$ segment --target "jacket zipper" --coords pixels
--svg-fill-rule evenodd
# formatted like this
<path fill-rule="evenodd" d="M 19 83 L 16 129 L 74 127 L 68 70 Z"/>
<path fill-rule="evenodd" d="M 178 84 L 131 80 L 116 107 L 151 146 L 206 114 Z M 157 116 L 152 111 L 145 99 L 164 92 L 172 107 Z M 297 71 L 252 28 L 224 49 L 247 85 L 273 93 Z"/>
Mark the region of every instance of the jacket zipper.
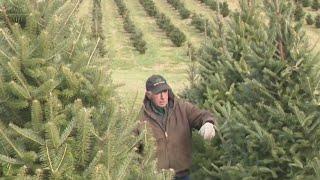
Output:
<path fill-rule="evenodd" d="M 160 123 L 158 123 L 158 121 L 151 117 L 151 118 L 160 128 L 164 133 L 165 137 L 165 155 L 169 165 L 168 164 L 169 169 L 171 167 L 170 162 L 168 155 L 168 134 L 166 130 L 167 122 L 164 129 L 163 127 L 162 127 Z"/>
<path fill-rule="evenodd" d="M 169 118 L 172 114 L 173 110 L 169 113 L 171 114 L 168 114 L 167 119 L 165 126 L 165 130 L 166 142 L 166 154 L 168 158 L 169 166 L 170 169 L 171 167 L 171 165 L 168 153 L 168 141 L 167 126 Z"/>
<path fill-rule="evenodd" d="M 164 133 L 166 142 L 166 146 L 165 151 L 167 159 L 169 163 L 169 168 L 171 168 L 171 164 L 168 156 L 168 138 L 167 127 L 168 121 L 165 123 L 165 127 L 163 128 L 160 123 L 151 116 L 149 115 L 153 121 L 157 124 Z M 169 115 L 168 113 L 167 120 L 168 120 L 170 119 L 168 118 L 172 115 L 173 111 L 173 109 L 170 113 Z"/>

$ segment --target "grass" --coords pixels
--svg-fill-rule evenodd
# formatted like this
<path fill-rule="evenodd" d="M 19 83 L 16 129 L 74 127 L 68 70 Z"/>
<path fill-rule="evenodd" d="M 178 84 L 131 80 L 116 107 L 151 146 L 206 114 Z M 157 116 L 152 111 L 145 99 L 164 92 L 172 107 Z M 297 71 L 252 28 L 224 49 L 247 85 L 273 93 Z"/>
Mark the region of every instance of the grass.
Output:
<path fill-rule="evenodd" d="M 141 71 L 139 73 L 134 69 L 130 70 L 118 70 L 114 72 L 113 77 L 115 83 L 120 85 L 122 84 L 123 86 L 117 89 L 120 95 L 124 100 L 124 102 L 126 102 L 130 104 L 133 103 L 139 104 L 141 103 L 144 96 L 145 90 L 145 82 L 147 78 L 153 74 L 161 74 L 165 77 L 175 93 L 179 93 L 182 90 L 187 86 L 185 70 L 183 69 L 177 72 L 172 72 L 164 70 L 151 70 L 153 69 Z M 137 95 L 137 102 L 135 102 L 135 99 Z"/>
<path fill-rule="evenodd" d="M 313 26 L 305 26 L 305 28 L 306 34 L 309 40 L 309 44 L 310 50 L 312 47 L 312 51 L 315 53 L 320 52 L 320 29 L 318 29 Z"/>
<path fill-rule="evenodd" d="M 103 22 L 104 32 L 106 39 L 106 47 L 108 51 L 108 56 L 111 61 L 111 68 L 121 67 L 126 68 L 132 68 L 137 66 L 137 62 L 135 58 L 135 52 L 134 48 L 131 43 L 129 38 L 130 36 L 123 28 L 123 18 L 119 15 L 117 7 L 113 0 L 101 0 L 101 4 L 103 15 Z"/>
<path fill-rule="evenodd" d="M 92 2 L 88 0 L 84 0 L 80 5 L 79 9 L 76 16 L 82 21 L 83 21 L 86 29 L 90 30 L 91 27 L 90 26 L 92 18 L 91 11 L 92 13 L 92 6 L 93 6 Z"/>
<path fill-rule="evenodd" d="M 315 27 L 315 25 L 308 25 L 305 23 L 304 29 L 309 40 L 310 47 L 314 49 L 311 50 L 316 53 L 319 52 L 320 52 L 320 29 Z M 304 8 L 306 14 L 305 18 L 307 15 L 307 14 L 311 14 L 314 18 L 317 14 L 319 14 L 320 11 L 315 11 L 310 7 L 306 8 Z"/>
<path fill-rule="evenodd" d="M 84 0 L 81 4 L 78 11 L 77 16 L 78 18 L 83 19 L 85 18 L 87 20 L 92 20 L 87 17 L 90 17 L 91 18 L 92 2 L 88 0 Z"/>

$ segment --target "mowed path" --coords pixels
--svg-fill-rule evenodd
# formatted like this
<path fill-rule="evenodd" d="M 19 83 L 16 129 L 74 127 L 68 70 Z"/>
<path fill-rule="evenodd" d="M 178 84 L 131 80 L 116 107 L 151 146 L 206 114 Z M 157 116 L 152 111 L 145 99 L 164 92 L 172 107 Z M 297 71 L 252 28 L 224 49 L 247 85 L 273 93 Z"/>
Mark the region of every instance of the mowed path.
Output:
<path fill-rule="evenodd" d="M 101 0 L 101 6 L 103 15 L 103 19 L 102 24 L 106 41 L 105 43 L 108 52 L 108 56 L 112 62 L 110 66 L 114 69 L 118 67 L 129 68 L 136 66 L 136 62 L 134 57 L 135 55 L 134 49 L 130 40 L 130 34 L 126 33 L 123 27 L 123 19 L 118 12 L 118 9 L 114 1 L 115 0 Z"/>
<path fill-rule="evenodd" d="M 92 4 L 92 1 L 90 0 L 83 0 L 82 3 L 80 3 L 79 9 L 77 13 L 77 17 L 80 19 L 86 19 L 86 21 L 91 21 Z"/>
<path fill-rule="evenodd" d="M 309 39 L 308 43 L 309 45 L 309 49 L 311 50 L 315 53 L 320 53 L 320 29 L 318 29 L 313 26 L 308 26 L 303 29 L 305 29 L 307 38 Z"/>

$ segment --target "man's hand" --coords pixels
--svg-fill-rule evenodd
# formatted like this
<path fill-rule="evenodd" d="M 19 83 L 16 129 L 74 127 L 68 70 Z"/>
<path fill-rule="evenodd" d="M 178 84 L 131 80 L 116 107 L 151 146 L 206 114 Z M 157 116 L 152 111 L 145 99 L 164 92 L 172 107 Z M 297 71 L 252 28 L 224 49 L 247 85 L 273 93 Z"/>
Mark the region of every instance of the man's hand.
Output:
<path fill-rule="evenodd" d="M 214 125 L 211 123 L 207 122 L 200 128 L 199 133 L 205 140 L 210 140 L 215 136 L 215 132 Z"/>

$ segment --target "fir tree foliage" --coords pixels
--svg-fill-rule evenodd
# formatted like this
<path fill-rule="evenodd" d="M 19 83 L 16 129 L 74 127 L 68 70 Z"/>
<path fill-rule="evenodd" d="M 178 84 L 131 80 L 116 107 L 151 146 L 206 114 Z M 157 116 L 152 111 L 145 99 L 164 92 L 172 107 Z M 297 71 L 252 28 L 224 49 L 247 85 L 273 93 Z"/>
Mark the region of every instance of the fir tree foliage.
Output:
<path fill-rule="evenodd" d="M 123 108 L 115 108 L 116 97 L 114 91 L 116 86 L 112 84 L 108 70 L 96 50 L 96 42 L 90 42 L 90 35 L 83 26 L 75 17 L 80 1 L 36 1 L 12 0 L 0 2 L 1 9 L 0 50 L 0 165 L 0 173 L 3 177 L 14 179 L 89 179 L 97 178 L 110 179 L 127 179 L 132 176 L 136 176 L 142 173 L 142 169 L 131 167 L 139 165 L 138 159 L 147 160 L 142 158 L 133 150 L 137 143 L 142 140 L 143 135 L 136 137 L 132 135 L 133 130 L 137 125 L 135 115 L 132 110 L 127 110 Z M 154 159 L 150 159 L 146 164 L 150 163 L 149 169 L 143 172 L 149 176 L 162 177 L 163 174 L 155 172 Z M 150 155 L 154 151 L 147 151 Z M 170 172 L 165 175 L 170 176 Z"/>
<path fill-rule="evenodd" d="M 302 2 L 302 6 L 305 7 L 309 7 L 311 3 L 311 1 L 309 0 L 303 0 Z"/>
<path fill-rule="evenodd" d="M 316 28 L 320 28 L 320 14 L 316 16 L 315 19 L 315 24 Z"/>
<path fill-rule="evenodd" d="M 131 38 L 134 47 L 142 54 L 144 54 L 147 48 L 146 46 L 146 42 L 143 38 L 143 34 L 140 29 L 137 28 L 132 20 L 131 21 L 129 10 L 127 9 L 125 4 L 123 0 L 115 0 L 115 2 L 118 8 L 119 13 L 124 19 L 124 29 L 131 34 L 130 40 Z"/>
<path fill-rule="evenodd" d="M 94 40 L 95 42 L 96 40 L 96 47 L 98 50 L 101 56 L 103 56 L 107 54 L 107 51 L 104 43 L 105 37 L 103 32 L 102 19 L 102 15 L 101 0 L 93 0 L 92 3 L 93 3 L 92 14 L 92 23 L 91 27 L 92 31 L 92 36 Z"/>
<path fill-rule="evenodd" d="M 218 4 L 216 0 L 200 0 L 201 2 L 206 4 L 206 5 L 210 7 L 210 9 L 214 10 L 215 12 L 218 8 Z"/>
<path fill-rule="evenodd" d="M 211 36 L 213 31 L 212 28 L 213 28 L 213 24 L 207 19 L 203 17 L 203 15 L 194 14 L 192 17 L 191 24 L 197 29 L 201 32 L 204 32 L 205 34 L 205 36 Z"/>
<path fill-rule="evenodd" d="M 299 21 L 304 18 L 305 14 L 305 13 L 301 5 L 299 3 L 296 7 L 294 14 L 296 22 L 297 21 Z"/>
<path fill-rule="evenodd" d="M 1 112 L 0 116 L 2 123 L 1 127 L 2 143 L 7 144 L 6 149 L 1 152 L 2 161 L 11 164 L 23 165 L 26 170 L 26 175 L 31 175 L 40 169 L 54 178 L 71 175 L 66 172 L 71 166 L 73 150 L 68 141 L 73 131 L 77 128 L 76 124 L 87 123 L 91 126 L 86 127 L 82 135 L 76 133 L 73 137 L 80 137 L 84 139 L 77 139 L 77 144 L 83 147 L 80 151 L 79 162 L 87 163 L 91 160 L 88 155 L 93 150 L 89 147 L 94 141 L 90 138 L 93 124 L 100 124 L 111 115 L 112 109 L 110 98 L 112 94 L 112 86 L 109 79 L 104 74 L 99 62 L 90 62 L 90 54 L 93 49 L 86 36 L 82 27 L 73 17 L 80 2 L 46 1 L 33 1 L 29 3 L 22 1 L 6 1 L 2 5 L 2 20 L 6 26 L 1 29 L 1 39 L 0 48 L 2 53 L 0 58 L 1 68 Z M 74 110 L 76 101 L 80 101 L 83 105 Z M 105 117 L 93 115 L 98 111 L 104 113 Z M 6 175 L 17 175 L 15 171 L 8 171 Z M 26 13 L 20 18 L 16 18 L 21 16 L 21 11 Z M 97 129 L 98 133 L 103 129 Z M 91 109 L 85 113 L 86 109 Z M 76 116 L 82 114 L 86 116 Z"/>
<path fill-rule="evenodd" d="M 184 94 L 201 105 L 212 110 L 218 118 L 217 138 L 208 145 L 197 143 L 195 158 L 202 158 L 202 167 L 193 166 L 193 177 L 205 177 L 219 179 L 317 179 L 319 171 L 319 139 L 320 135 L 319 116 L 319 100 L 318 85 L 320 81 L 317 69 L 312 69 L 316 59 L 308 51 L 307 41 L 301 28 L 301 24 L 292 22 L 292 4 L 286 1 L 264 1 L 264 5 L 254 1 L 242 0 L 240 4 L 240 11 L 233 14 L 230 22 L 225 24 L 217 18 L 218 27 L 213 33 L 212 41 L 202 48 L 199 52 L 199 70 L 200 80 L 195 88 Z M 265 21 L 261 21 L 261 17 L 265 17 Z"/>
<path fill-rule="evenodd" d="M 313 0 L 312 3 L 311 7 L 312 7 L 313 10 L 317 11 L 320 7 L 320 5 L 319 0 Z"/>
<path fill-rule="evenodd" d="M 182 19 L 185 19 L 189 17 L 191 12 L 187 9 L 185 8 L 184 3 L 179 0 L 167 0 L 167 2 L 171 4 L 176 10 L 178 10 L 180 15 Z"/>
<path fill-rule="evenodd" d="M 159 12 L 153 0 L 139 0 L 140 4 L 142 5 L 149 16 L 152 16 L 156 18 L 156 22 L 159 27 L 165 31 L 167 36 L 168 36 L 175 46 L 179 47 L 183 45 L 183 44 L 186 40 L 186 37 L 184 33 L 178 28 L 174 26 L 169 18 L 163 13 Z"/>
<path fill-rule="evenodd" d="M 306 17 L 306 23 L 309 25 L 313 25 L 314 23 L 314 19 L 312 15 L 310 14 L 309 13 Z"/>
<path fill-rule="evenodd" d="M 220 12 L 223 17 L 227 17 L 228 16 L 230 12 L 228 4 L 225 0 L 224 2 L 220 3 L 219 7 L 220 5 Z"/>

